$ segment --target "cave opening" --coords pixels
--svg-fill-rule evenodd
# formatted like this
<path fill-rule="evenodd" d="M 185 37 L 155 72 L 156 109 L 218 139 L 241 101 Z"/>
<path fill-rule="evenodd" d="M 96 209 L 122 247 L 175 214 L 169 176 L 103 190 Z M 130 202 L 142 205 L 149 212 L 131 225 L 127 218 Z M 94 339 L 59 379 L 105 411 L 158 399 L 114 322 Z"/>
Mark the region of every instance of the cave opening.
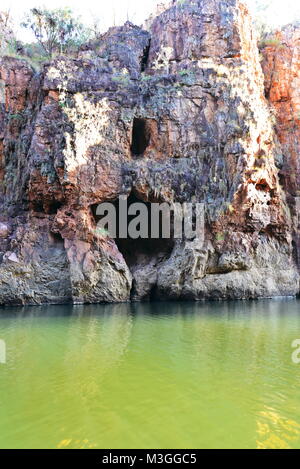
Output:
<path fill-rule="evenodd" d="M 120 210 L 121 208 L 119 199 L 113 202 L 112 203 L 115 209 L 116 217 L 116 236 L 115 241 L 129 268 L 141 262 L 143 257 L 145 261 L 157 256 L 163 256 L 169 254 L 172 250 L 174 246 L 174 239 L 172 236 L 172 216 L 170 220 L 170 238 L 164 238 L 162 232 L 163 216 L 160 212 L 159 225 L 159 235 L 156 239 L 151 237 L 152 230 L 151 203 L 149 202 L 145 202 L 137 197 L 134 193 L 131 193 L 127 199 L 127 211 L 132 204 L 138 203 L 142 206 L 146 207 L 148 216 L 147 219 L 147 237 L 143 238 L 132 239 L 129 236 L 125 237 L 120 237 Z M 97 224 L 103 217 L 97 215 L 97 210 L 98 204 L 96 204 L 91 207 L 94 218 Z M 136 215 L 127 215 L 127 232 L 131 221 L 135 219 Z"/>
<path fill-rule="evenodd" d="M 123 210 L 119 200 L 112 202 L 115 208 L 116 218 L 116 235 L 115 242 L 120 252 L 123 256 L 127 265 L 132 272 L 141 266 L 146 266 L 153 261 L 154 263 L 169 257 L 174 247 L 174 238 L 172 235 L 172 214 L 170 218 L 170 237 L 167 238 L 163 236 L 163 231 L 162 227 L 163 223 L 163 214 L 161 213 L 158 221 L 159 227 L 159 234 L 157 238 L 151 237 L 152 230 L 151 203 L 141 200 L 132 192 L 127 199 L 127 210 L 133 204 L 138 203 L 147 208 L 147 230 L 148 236 L 144 238 L 140 237 L 136 239 L 129 237 L 120 237 L 120 210 Z M 91 207 L 96 223 L 97 223 L 103 218 L 96 214 L 98 204 Z M 132 220 L 136 219 L 136 215 L 127 215 L 127 230 Z"/>
<path fill-rule="evenodd" d="M 43 201 L 38 200 L 34 200 L 30 202 L 30 208 L 33 212 L 38 213 L 43 213 L 49 215 L 55 215 L 62 206 L 62 202 L 53 200 L 45 202 Z"/>
<path fill-rule="evenodd" d="M 150 132 L 147 124 L 147 120 L 142 118 L 134 118 L 132 132 L 132 137 L 131 152 L 133 156 L 138 157 L 144 154 L 145 151 L 149 145 L 150 141 Z"/>
<path fill-rule="evenodd" d="M 52 201 L 46 205 L 45 209 L 47 214 L 56 214 L 61 207 L 62 207 L 62 203 L 60 201 L 56 201 L 54 200 Z"/>
<path fill-rule="evenodd" d="M 138 300 L 149 301 L 154 301 L 159 299 L 157 281 L 153 285 L 151 278 L 148 279 L 149 285 L 145 287 L 145 278 L 147 279 L 145 272 L 153 271 L 157 270 L 160 263 L 169 258 L 174 247 L 174 238 L 164 238 L 162 232 L 162 215 L 159 220 L 159 235 L 156 239 L 151 237 L 152 224 L 151 211 L 151 203 L 142 201 L 132 193 L 128 199 L 128 208 L 131 204 L 138 203 L 142 204 L 147 208 L 148 214 L 148 238 L 141 238 L 133 239 L 129 237 L 125 238 L 117 237 L 115 241 L 119 251 L 123 256 L 126 263 L 133 276 L 133 282 L 131 292 L 131 299 L 134 301 Z M 118 201 L 116 205 L 117 216 L 119 216 L 120 207 Z M 128 226 L 135 217 L 128 215 Z"/>
<path fill-rule="evenodd" d="M 59 232 L 55 232 L 51 231 L 50 234 L 50 241 L 52 245 L 57 246 L 64 246 L 64 240 L 62 236 Z"/>
<path fill-rule="evenodd" d="M 122 254 L 129 268 L 139 265 L 146 265 L 155 258 L 160 259 L 169 256 L 174 246 L 174 240 L 172 237 L 168 238 L 163 238 L 162 231 L 162 218 L 160 215 L 159 224 L 159 238 L 151 238 L 152 225 L 151 212 L 151 203 L 142 201 L 132 194 L 128 197 L 128 207 L 135 203 L 143 204 L 147 208 L 148 216 L 148 238 L 141 238 L 133 239 L 129 237 L 125 238 L 120 238 L 118 235 L 115 241 L 119 250 Z M 118 221 L 120 208 L 118 200 L 115 204 L 117 215 L 117 219 Z M 128 225 L 136 217 L 128 215 L 128 220 L 127 218 Z"/>

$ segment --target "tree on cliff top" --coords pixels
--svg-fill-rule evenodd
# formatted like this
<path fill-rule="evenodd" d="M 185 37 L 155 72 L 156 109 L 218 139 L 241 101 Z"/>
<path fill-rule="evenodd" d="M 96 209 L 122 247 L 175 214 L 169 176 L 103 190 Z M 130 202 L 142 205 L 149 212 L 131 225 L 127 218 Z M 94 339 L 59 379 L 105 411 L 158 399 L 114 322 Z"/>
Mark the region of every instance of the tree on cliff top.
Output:
<path fill-rule="evenodd" d="M 267 36 L 275 30 L 277 30 L 287 24 L 294 23 L 300 20 L 300 5 L 298 1 L 292 0 L 286 0 L 283 8 L 282 0 L 246 0 L 252 12 L 255 24 L 260 40 L 264 40 Z"/>
<path fill-rule="evenodd" d="M 9 9 L 4 11 L 0 11 L 0 54 L 4 53 L 8 44 L 14 39 L 13 28 L 11 16 Z"/>
<path fill-rule="evenodd" d="M 78 18 L 74 17 L 72 10 L 68 8 L 50 9 L 42 8 L 32 8 L 23 21 L 22 26 L 32 31 L 37 41 L 42 47 L 48 57 L 51 58 L 55 51 L 64 52 L 68 46 L 83 42 L 88 39 L 89 32 L 83 25 Z"/>
<path fill-rule="evenodd" d="M 270 7 L 273 0 L 252 0 L 252 6 L 254 14 L 254 23 L 258 36 L 259 42 L 263 41 L 267 35 L 273 31 L 275 25 L 270 24 L 268 16 Z"/>

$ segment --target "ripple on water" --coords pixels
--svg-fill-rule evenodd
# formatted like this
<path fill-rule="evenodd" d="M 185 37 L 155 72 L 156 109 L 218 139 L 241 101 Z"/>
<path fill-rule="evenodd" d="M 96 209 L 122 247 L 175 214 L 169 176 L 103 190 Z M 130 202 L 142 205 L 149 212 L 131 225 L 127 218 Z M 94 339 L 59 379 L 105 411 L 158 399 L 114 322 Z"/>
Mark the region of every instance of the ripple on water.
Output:
<path fill-rule="evenodd" d="M 293 364 L 291 343 L 300 336 L 299 300 L 291 300 L 245 302 L 203 303 L 162 303 L 95 306 L 61 306 L 3 309 L 0 318 L 0 336 L 7 344 L 7 365 L 0 365 L 0 447 L 99 448 L 215 448 L 298 448 L 300 443 L 299 366 Z"/>

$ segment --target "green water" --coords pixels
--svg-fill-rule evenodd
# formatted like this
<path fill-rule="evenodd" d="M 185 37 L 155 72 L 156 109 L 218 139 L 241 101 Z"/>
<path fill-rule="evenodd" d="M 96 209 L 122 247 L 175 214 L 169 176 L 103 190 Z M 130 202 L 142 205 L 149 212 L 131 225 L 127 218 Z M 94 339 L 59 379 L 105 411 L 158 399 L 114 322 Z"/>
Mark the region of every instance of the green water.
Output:
<path fill-rule="evenodd" d="M 300 336 L 300 301 L 290 300 L 198 304 L 192 303 L 162 303 L 104 306 L 59 306 L 0 310 L 0 339 L 5 340 L 7 347 L 7 363 L 0 366 L 0 448 L 7 448 L 286 448 L 300 448 L 300 365 L 293 364 L 291 343 Z"/>

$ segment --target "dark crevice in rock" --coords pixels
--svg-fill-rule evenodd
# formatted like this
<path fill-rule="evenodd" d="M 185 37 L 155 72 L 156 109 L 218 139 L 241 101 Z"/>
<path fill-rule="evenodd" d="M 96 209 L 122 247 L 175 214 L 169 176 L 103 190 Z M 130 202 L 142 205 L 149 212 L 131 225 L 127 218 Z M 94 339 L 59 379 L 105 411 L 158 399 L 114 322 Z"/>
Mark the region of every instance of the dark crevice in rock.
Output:
<path fill-rule="evenodd" d="M 132 137 L 131 152 L 133 156 L 137 157 L 143 155 L 148 146 L 150 142 L 150 134 L 149 129 L 147 125 L 147 120 L 142 118 L 134 118 L 132 132 Z"/>
<path fill-rule="evenodd" d="M 279 173 L 278 175 L 279 179 L 279 183 L 284 190 L 286 187 L 286 179 L 285 174 L 284 174 L 280 172 Z"/>
<path fill-rule="evenodd" d="M 49 214 L 56 214 L 59 209 L 61 208 L 62 204 L 61 202 L 57 201 L 52 201 L 51 204 L 47 205 L 46 209 L 46 213 Z"/>
<path fill-rule="evenodd" d="M 52 244 L 57 246 L 58 245 L 63 246 L 64 244 L 64 240 L 60 233 L 56 232 L 51 232 L 50 235 L 51 240 Z"/>
<path fill-rule="evenodd" d="M 143 54 L 141 62 L 141 72 L 144 72 L 146 70 L 148 63 L 150 48 L 151 44 L 151 40 L 150 38 L 148 45 L 144 48 L 143 53 Z"/>
<path fill-rule="evenodd" d="M 157 284 L 156 284 L 151 288 L 150 293 L 148 298 L 150 302 L 153 301 L 161 300 L 161 297 L 159 293 L 159 289 Z"/>
<path fill-rule="evenodd" d="M 300 266 L 300 241 L 297 236 L 295 241 L 294 239 L 292 242 L 292 248 L 293 258 L 296 264 L 296 265 Z"/>
<path fill-rule="evenodd" d="M 269 192 L 270 189 L 267 183 L 263 181 L 260 182 L 256 184 L 256 189 L 263 192 Z"/>
<path fill-rule="evenodd" d="M 44 210 L 43 203 L 38 201 L 35 201 L 30 203 L 30 208 L 33 212 L 38 213 L 44 213 Z"/>
<path fill-rule="evenodd" d="M 44 213 L 48 215 L 55 215 L 60 208 L 61 208 L 62 204 L 60 201 L 53 200 L 50 202 L 45 203 L 41 201 L 31 201 L 30 205 L 30 209 L 34 212 L 39 213 Z"/>

